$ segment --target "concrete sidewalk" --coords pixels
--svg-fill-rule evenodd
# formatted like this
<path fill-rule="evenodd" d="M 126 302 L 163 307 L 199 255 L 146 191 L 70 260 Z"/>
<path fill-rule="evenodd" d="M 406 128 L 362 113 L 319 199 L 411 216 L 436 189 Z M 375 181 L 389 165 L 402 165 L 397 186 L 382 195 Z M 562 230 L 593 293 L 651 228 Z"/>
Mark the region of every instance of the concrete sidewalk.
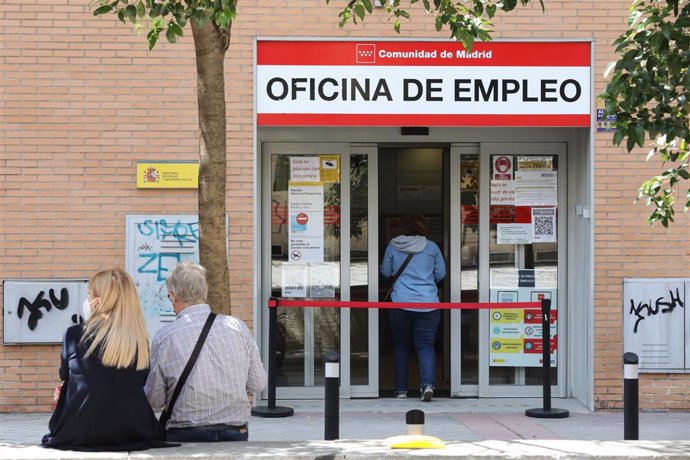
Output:
<path fill-rule="evenodd" d="M 690 413 L 640 413 L 640 442 L 623 441 L 623 413 L 591 412 L 575 400 L 553 399 L 552 407 L 570 410 L 570 417 L 563 419 L 538 419 L 526 417 L 523 412 L 528 408 L 540 407 L 541 399 L 457 399 L 439 398 L 424 404 L 414 399 L 341 400 L 339 441 L 324 441 L 324 401 L 279 401 L 278 405 L 294 407 L 295 416 L 275 419 L 252 417 L 249 425 L 250 443 L 187 444 L 177 448 L 150 450 L 137 453 L 76 453 L 43 449 L 37 446 L 46 430 L 50 414 L 0 414 L 0 459 L 93 458 L 234 458 L 273 457 L 308 459 L 325 458 L 437 457 L 462 458 L 599 458 L 690 458 Z M 405 413 L 412 409 L 423 409 L 426 417 L 425 434 L 439 438 L 446 443 L 446 449 L 412 450 L 391 449 L 385 439 L 406 434 Z"/>

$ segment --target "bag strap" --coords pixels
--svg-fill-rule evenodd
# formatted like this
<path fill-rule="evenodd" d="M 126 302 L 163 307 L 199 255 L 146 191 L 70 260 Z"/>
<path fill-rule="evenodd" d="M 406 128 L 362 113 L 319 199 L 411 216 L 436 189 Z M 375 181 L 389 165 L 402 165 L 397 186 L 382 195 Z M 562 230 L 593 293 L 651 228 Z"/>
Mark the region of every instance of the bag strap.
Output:
<path fill-rule="evenodd" d="M 385 297 L 384 296 L 384 301 L 386 301 L 390 298 L 394 286 L 399 277 L 401 276 L 407 266 L 414 255 L 414 253 L 409 253 L 403 263 L 393 276 L 391 286 L 388 291 Z"/>
<path fill-rule="evenodd" d="M 195 364 L 212 325 L 217 315 L 216 313 L 211 312 L 208 317 L 204 325 L 200 335 L 197 341 L 194 349 L 177 383 L 173 393 L 168 407 L 164 409 L 160 417 L 160 421 L 164 428 L 171 415 L 175 404 L 175 403 Z"/>

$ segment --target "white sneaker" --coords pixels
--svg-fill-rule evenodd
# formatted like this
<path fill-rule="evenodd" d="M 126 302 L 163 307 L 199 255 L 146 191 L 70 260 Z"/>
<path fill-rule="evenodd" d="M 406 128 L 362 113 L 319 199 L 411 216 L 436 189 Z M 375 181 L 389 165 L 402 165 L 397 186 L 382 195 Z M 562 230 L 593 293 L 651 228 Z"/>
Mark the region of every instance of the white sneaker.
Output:
<path fill-rule="evenodd" d="M 407 399 L 407 391 L 395 391 L 395 398 L 398 399 Z"/>
<path fill-rule="evenodd" d="M 428 384 L 423 386 L 420 392 L 420 400 L 425 402 L 429 402 L 432 400 L 433 394 L 433 387 Z"/>

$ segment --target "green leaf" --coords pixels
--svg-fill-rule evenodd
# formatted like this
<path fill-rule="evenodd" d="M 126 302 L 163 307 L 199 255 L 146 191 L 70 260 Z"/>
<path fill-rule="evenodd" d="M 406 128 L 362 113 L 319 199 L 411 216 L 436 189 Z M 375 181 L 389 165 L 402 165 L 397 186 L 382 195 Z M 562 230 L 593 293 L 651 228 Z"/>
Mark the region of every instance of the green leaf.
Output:
<path fill-rule="evenodd" d="M 94 11 L 94 16 L 105 14 L 111 12 L 113 9 L 114 8 L 110 5 L 104 5 L 102 6 L 101 6 Z"/>
<path fill-rule="evenodd" d="M 153 49 L 159 37 L 160 31 L 159 29 L 152 29 L 147 35 L 147 41 L 149 49 L 149 50 Z"/>
<path fill-rule="evenodd" d="M 687 169 L 681 168 L 677 170 L 677 174 L 685 180 L 690 180 L 690 172 L 687 171 Z"/>
<path fill-rule="evenodd" d="M 437 16 L 435 19 L 435 25 L 436 31 L 441 31 L 441 28 L 442 30 L 444 24 L 442 16 Z"/>
<path fill-rule="evenodd" d="M 643 127 L 639 125 L 635 127 L 635 135 L 637 146 L 638 144 L 641 148 L 642 147 L 645 139 L 645 131 Z"/>
<path fill-rule="evenodd" d="M 362 20 L 365 18 L 365 14 L 366 14 L 364 6 L 360 3 L 357 3 L 354 7 L 355 14 Z"/>
<path fill-rule="evenodd" d="M 174 22 L 170 22 L 168 30 L 178 36 L 183 36 L 183 30 L 179 25 Z"/>
<path fill-rule="evenodd" d="M 362 3 L 369 14 L 372 14 L 373 10 L 373 6 L 371 0 L 362 0 Z"/>
<path fill-rule="evenodd" d="M 429 12 L 431 7 L 429 0 L 423 0 L 423 5 L 425 9 L 425 11 Z"/>
<path fill-rule="evenodd" d="M 628 135 L 626 147 L 628 152 L 631 152 L 635 146 L 637 142 L 635 135 L 635 131 L 634 130 L 630 130 L 629 132 L 628 130 Z"/>
<path fill-rule="evenodd" d="M 135 23 L 136 22 L 137 14 L 137 10 L 135 5 L 129 4 L 125 9 L 125 15 L 129 18 L 131 22 Z"/>
<path fill-rule="evenodd" d="M 144 17 L 146 13 L 146 9 L 144 4 L 141 0 L 137 3 L 136 8 L 137 16 L 141 18 L 143 18 Z"/>
<path fill-rule="evenodd" d="M 169 26 L 167 31 L 166 29 L 165 34 L 165 38 L 167 38 L 169 43 L 175 43 L 177 40 L 177 36 L 174 31 L 172 27 Z"/>

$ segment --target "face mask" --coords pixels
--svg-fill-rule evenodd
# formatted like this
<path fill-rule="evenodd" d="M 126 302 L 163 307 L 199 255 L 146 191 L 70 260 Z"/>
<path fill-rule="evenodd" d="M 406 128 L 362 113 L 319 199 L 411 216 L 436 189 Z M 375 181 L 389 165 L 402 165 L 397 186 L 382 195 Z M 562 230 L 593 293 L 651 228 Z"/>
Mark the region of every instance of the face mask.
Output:
<path fill-rule="evenodd" d="M 92 313 L 91 310 L 91 305 L 89 302 L 88 296 L 84 301 L 82 305 L 80 313 L 84 321 L 87 321 L 90 317 Z"/>

